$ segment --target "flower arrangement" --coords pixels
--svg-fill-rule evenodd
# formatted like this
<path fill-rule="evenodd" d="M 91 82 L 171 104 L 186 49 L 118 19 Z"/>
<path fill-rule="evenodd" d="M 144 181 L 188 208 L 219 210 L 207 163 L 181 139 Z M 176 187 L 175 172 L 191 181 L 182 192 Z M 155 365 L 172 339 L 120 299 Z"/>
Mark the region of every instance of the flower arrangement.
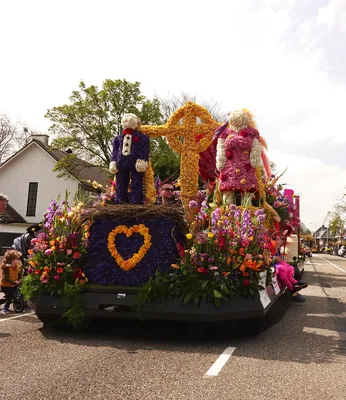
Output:
<path fill-rule="evenodd" d="M 210 300 L 218 307 L 223 299 L 229 300 L 231 295 L 252 296 L 259 288 L 260 273 L 267 270 L 272 262 L 270 250 L 270 236 L 265 224 L 266 216 L 262 208 L 255 211 L 244 208 L 239 208 L 234 205 L 229 206 L 208 206 L 204 200 L 196 216 L 195 220 L 191 225 L 190 232 L 186 234 L 187 245 L 177 244 L 181 259 L 171 266 L 171 271 L 167 274 L 157 274 L 140 290 L 140 299 L 144 302 L 160 295 L 179 297 L 186 303 L 192 301 L 199 305 L 201 300 Z"/>
<path fill-rule="evenodd" d="M 110 253 L 117 263 L 120 268 L 127 271 L 135 267 L 143 258 L 146 255 L 152 244 L 151 241 L 151 236 L 149 233 L 149 229 L 144 224 L 141 224 L 130 227 L 125 226 L 127 225 L 119 225 L 110 232 L 108 236 L 108 249 Z M 143 237 L 144 241 L 140 248 L 132 257 L 125 260 L 119 253 L 115 242 L 116 235 L 123 234 L 127 237 L 131 237 L 134 233 L 138 233 Z"/>
<path fill-rule="evenodd" d="M 81 308 L 78 300 L 80 287 L 88 281 L 83 271 L 83 264 L 87 243 L 89 236 L 90 221 L 83 218 L 83 203 L 79 203 L 71 207 L 67 198 L 59 205 L 57 201 L 52 201 L 45 215 L 42 225 L 42 229 L 32 241 L 33 247 L 29 252 L 29 266 L 27 270 L 28 274 L 23 283 L 23 294 L 26 299 L 33 298 L 42 294 L 56 295 L 62 298 L 72 298 L 74 304 L 72 309 L 65 315 L 70 322 L 75 323 L 81 316 Z"/>

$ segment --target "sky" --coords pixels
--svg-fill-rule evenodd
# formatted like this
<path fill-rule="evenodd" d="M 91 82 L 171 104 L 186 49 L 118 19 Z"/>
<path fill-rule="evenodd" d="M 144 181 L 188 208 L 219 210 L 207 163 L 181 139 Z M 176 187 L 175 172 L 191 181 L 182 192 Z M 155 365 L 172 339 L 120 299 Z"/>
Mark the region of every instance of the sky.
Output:
<path fill-rule="evenodd" d="M 301 198 L 301 219 L 309 229 L 314 230 L 324 223 L 328 212 L 346 191 L 346 135 L 343 116 L 346 105 L 346 0 L 248 0 L 236 1 L 174 0 L 94 0 L 13 1 L 0 3 L 1 24 L 0 111 L 13 119 L 22 119 L 33 129 L 46 133 L 50 121 L 44 118 L 47 109 L 68 103 L 70 95 L 82 79 L 88 85 L 101 85 L 105 79 L 125 79 L 131 82 L 140 81 L 142 92 L 146 97 L 178 95 L 183 92 L 195 95 L 202 101 L 216 101 L 224 113 L 246 106 L 255 115 L 259 131 L 269 144 L 268 156 L 276 165 L 277 173 L 287 169 L 281 180 Z"/>

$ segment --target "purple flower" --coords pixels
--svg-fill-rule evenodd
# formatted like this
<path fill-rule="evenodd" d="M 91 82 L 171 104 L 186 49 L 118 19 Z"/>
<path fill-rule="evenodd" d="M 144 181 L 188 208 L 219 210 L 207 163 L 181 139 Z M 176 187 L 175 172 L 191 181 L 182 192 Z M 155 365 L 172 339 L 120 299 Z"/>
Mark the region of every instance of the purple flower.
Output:
<path fill-rule="evenodd" d="M 264 210 L 262 209 L 260 209 L 256 211 L 255 214 L 256 217 L 260 215 L 264 214 Z"/>
<path fill-rule="evenodd" d="M 197 207 L 197 202 L 193 200 L 192 199 L 189 203 L 189 208 L 192 209 L 196 209 Z"/>

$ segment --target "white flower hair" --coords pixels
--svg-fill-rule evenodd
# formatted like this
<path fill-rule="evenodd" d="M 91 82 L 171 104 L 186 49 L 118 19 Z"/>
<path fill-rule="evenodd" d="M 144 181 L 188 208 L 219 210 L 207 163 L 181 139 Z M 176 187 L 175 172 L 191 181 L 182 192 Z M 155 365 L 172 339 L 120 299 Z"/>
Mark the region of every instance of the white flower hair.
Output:
<path fill-rule="evenodd" d="M 134 114 L 128 113 L 130 114 L 124 114 L 123 118 L 122 116 L 121 124 L 124 129 L 129 129 L 127 128 L 134 129 L 138 128 L 141 124 L 141 122 L 139 118 Z"/>
<path fill-rule="evenodd" d="M 240 131 L 248 127 L 250 122 L 248 114 L 243 110 L 241 109 L 242 110 L 238 110 L 232 111 L 229 115 L 229 123 L 232 129 L 236 131 Z"/>

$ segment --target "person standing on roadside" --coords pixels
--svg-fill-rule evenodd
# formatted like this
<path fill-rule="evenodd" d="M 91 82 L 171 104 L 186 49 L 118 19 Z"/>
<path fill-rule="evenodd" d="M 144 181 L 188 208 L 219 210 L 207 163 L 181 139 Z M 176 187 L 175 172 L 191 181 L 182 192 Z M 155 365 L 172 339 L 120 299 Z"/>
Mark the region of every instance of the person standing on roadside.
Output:
<path fill-rule="evenodd" d="M 8 197 L 3 194 L 0 194 L 0 212 L 5 210 L 9 201 Z"/>

